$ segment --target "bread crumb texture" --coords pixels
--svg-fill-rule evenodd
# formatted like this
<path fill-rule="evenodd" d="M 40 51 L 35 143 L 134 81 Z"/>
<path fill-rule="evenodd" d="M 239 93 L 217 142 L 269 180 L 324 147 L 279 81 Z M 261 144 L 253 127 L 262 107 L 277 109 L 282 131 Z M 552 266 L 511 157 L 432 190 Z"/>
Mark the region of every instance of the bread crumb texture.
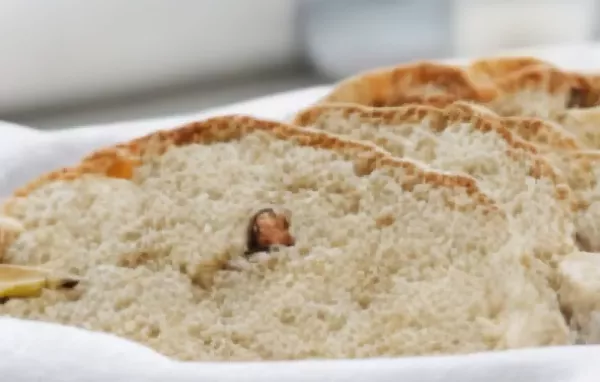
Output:
<path fill-rule="evenodd" d="M 600 293 L 600 256 L 596 253 L 589 253 L 581 252 L 568 257 L 565 261 L 562 262 L 559 270 L 561 279 L 560 300 L 564 310 L 569 317 L 574 330 L 578 333 L 578 342 L 585 343 L 596 344 L 600 342 L 600 300 L 597 298 Z"/>
<path fill-rule="evenodd" d="M 49 177 L 7 203 L 7 214 L 22 223 L 24 230 L 6 247 L 4 260 L 9 263 L 35 265 L 67 271 L 84 278 L 74 294 L 48 290 L 38 299 L 11 300 L 0 306 L 0 314 L 61 323 L 116 334 L 145 344 L 164 354 L 182 360 L 268 360 L 446 354 L 569 343 L 569 333 L 554 291 L 549 287 L 524 235 L 515 233 L 505 212 L 481 191 L 473 177 L 437 171 L 410 161 L 394 159 L 380 150 L 323 134 L 236 117 L 225 117 L 156 135 L 169 146 L 151 151 L 151 139 L 135 141 L 129 149 L 141 160 L 132 170 L 132 179 L 90 173 Z M 248 220 L 255 211 L 266 206 L 279 206 L 291 212 L 291 229 L 296 244 L 268 254 L 269 261 L 248 262 L 243 258 Z M 478 161 L 483 169 L 498 171 L 496 161 Z M 222 267 L 228 261 L 246 262 L 234 271 Z M 197 282 L 200 274 L 208 274 L 209 283 Z M 189 142 L 178 141 L 177 134 L 187 136 Z"/>
<path fill-rule="evenodd" d="M 596 151 L 581 151 L 566 157 L 565 161 L 570 162 L 569 170 L 570 170 L 573 187 L 582 205 L 576 216 L 576 223 L 580 249 L 592 252 L 600 252 L 600 152 Z"/>
<path fill-rule="evenodd" d="M 585 141 L 599 142 L 592 125 L 584 126 L 576 122 L 584 120 L 590 122 L 597 119 L 598 109 L 600 105 L 600 76 L 575 73 L 562 70 L 549 63 L 530 57 L 481 58 L 467 66 L 457 66 L 424 61 L 405 65 L 369 70 L 339 82 L 319 103 L 351 103 L 369 106 L 399 106 L 407 104 L 425 104 L 442 107 L 459 100 L 476 102 L 486 106 L 502 116 L 514 116 L 537 117 L 560 122 Z M 590 117 L 586 116 L 588 109 L 595 109 Z"/>
<path fill-rule="evenodd" d="M 504 207 L 516 226 L 533 233 L 531 244 L 545 242 L 537 256 L 559 273 L 552 285 L 561 290 L 563 309 L 584 343 L 597 343 L 600 339 L 600 313 L 592 296 L 597 296 L 594 274 L 597 261 L 593 261 L 600 249 L 600 172 L 598 164 L 600 157 L 600 76 L 564 71 L 549 63 L 530 57 L 483 58 L 465 66 L 421 63 L 378 69 L 362 73 L 341 82 L 314 107 L 298 116 L 298 123 L 358 139 L 372 140 L 397 156 L 417 158 L 438 168 L 448 167 L 455 171 L 463 171 L 478 179 L 483 189 L 491 195 Z M 447 110 L 468 107 L 472 113 L 487 120 L 493 119 L 518 138 L 503 143 L 489 134 L 499 130 L 488 127 L 484 143 L 480 133 L 461 134 L 459 139 L 449 137 L 449 131 L 456 135 L 456 123 L 435 134 L 435 144 L 413 148 L 420 138 L 409 129 L 415 128 L 421 135 L 436 124 L 421 117 L 411 125 L 405 117 L 407 111 L 421 109 L 421 116 L 430 115 L 425 106 L 446 108 L 441 119 L 450 119 Z M 570 203 L 575 214 L 563 219 L 554 207 L 546 209 L 548 205 L 556 206 L 556 200 L 568 200 L 563 182 L 571 189 L 572 197 Z M 541 162 L 549 164 L 553 171 L 533 171 L 523 178 L 526 167 L 542 169 Z M 514 147 L 520 138 L 535 147 L 526 154 L 521 153 L 526 146 Z M 486 154 L 493 158 L 500 171 L 484 166 Z M 565 239 L 574 228 L 574 242 L 578 250 L 597 253 L 577 253 L 571 241 Z M 555 183 L 559 198 L 549 198 L 551 183 Z M 490 175 L 490 169 L 501 178 L 507 176 L 498 183 Z M 457 150 L 456 144 L 469 149 Z M 535 155 L 542 160 L 532 162 Z M 461 154 L 466 160 L 460 164 Z"/>
<path fill-rule="evenodd" d="M 538 149 L 510 131 L 518 131 L 513 121 L 508 129 L 502 119 L 483 114 L 479 108 L 463 103 L 455 103 L 443 109 L 426 106 L 411 105 L 384 109 L 363 107 L 356 105 L 322 105 L 307 109 L 296 116 L 296 123 L 355 139 L 374 142 L 396 156 L 422 161 L 436 169 L 464 173 L 477 179 L 482 189 L 496 200 L 511 219 L 511 226 L 515 231 L 528 236 L 530 245 L 537 257 L 553 268 L 563 257 L 576 249 L 573 239 L 574 229 L 574 217 L 569 187 L 549 161 L 538 154 Z"/>

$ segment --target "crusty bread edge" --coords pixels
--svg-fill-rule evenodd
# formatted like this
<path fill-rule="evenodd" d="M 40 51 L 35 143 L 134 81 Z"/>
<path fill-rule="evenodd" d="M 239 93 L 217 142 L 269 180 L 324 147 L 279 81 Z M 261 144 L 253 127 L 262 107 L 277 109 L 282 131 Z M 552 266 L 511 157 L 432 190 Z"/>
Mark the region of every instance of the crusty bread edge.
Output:
<path fill-rule="evenodd" d="M 316 102 L 318 103 L 349 102 L 372 106 L 387 106 L 393 98 L 399 98 L 400 103 L 424 103 L 436 106 L 443 106 L 457 100 L 467 100 L 482 103 L 493 101 L 502 94 L 518 91 L 531 86 L 542 87 L 551 94 L 575 90 L 579 92 L 578 96 L 585 107 L 597 104 L 600 100 L 600 80 L 595 76 L 565 71 L 537 58 L 524 56 L 494 57 L 478 59 L 467 66 L 462 66 L 423 61 L 402 65 L 379 68 L 362 72 L 338 82 L 329 93 Z M 433 84 L 437 83 L 455 89 L 444 94 L 429 95 L 421 94 L 414 94 L 414 88 L 420 85 Z M 408 74 L 419 79 L 416 86 L 405 86 L 400 79 Z"/>
<path fill-rule="evenodd" d="M 411 90 L 420 85 L 427 85 L 433 78 L 440 79 L 445 85 L 453 88 L 454 92 L 444 94 L 432 95 L 435 104 L 440 105 L 445 101 L 450 102 L 456 99 L 455 97 L 481 102 L 487 102 L 493 100 L 497 95 L 496 88 L 482 86 L 475 83 L 470 74 L 461 67 L 425 61 L 420 61 L 415 63 L 369 70 L 347 78 L 337 83 L 331 92 L 316 103 L 343 102 L 351 102 L 376 106 L 383 106 L 387 104 L 390 98 L 397 96 L 402 97 L 404 103 L 411 103 Z M 408 78 L 413 79 L 417 83 L 405 84 L 403 80 Z"/>
<path fill-rule="evenodd" d="M 394 157 L 385 151 L 370 143 L 350 140 L 325 133 L 278 122 L 263 120 L 241 115 L 228 115 L 190 123 L 171 130 L 159 131 L 128 142 L 94 152 L 83 159 L 79 165 L 61 169 L 43 175 L 14 192 L 13 197 L 6 201 L 5 207 L 10 205 L 12 199 L 25 196 L 49 183 L 57 181 L 67 181 L 79 178 L 87 174 L 128 178 L 133 175 L 128 167 L 134 167 L 140 164 L 146 155 L 161 155 L 172 147 L 197 143 L 202 144 L 231 141 L 256 131 L 263 131 L 283 140 L 292 140 L 301 145 L 331 150 L 346 156 L 348 159 L 369 158 L 375 167 L 386 166 L 404 168 L 413 179 L 400 179 L 401 184 L 413 184 L 416 180 L 439 187 L 455 187 L 464 189 L 471 197 L 475 204 L 488 207 L 494 210 L 498 209 L 494 200 L 481 191 L 475 179 L 466 175 L 446 173 L 427 168 L 427 166 L 418 162 Z M 117 176 L 110 173 L 116 168 L 125 168 L 124 176 Z"/>
<path fill-rule="evenodd" d="M 532 56 L 511 56 L 501 57 L 485 57 L 473 60 L 469 65 L 464 68 L 475 77 L 480 78 L 485 78 L 493 80 L 503 77 L 508 74 L 532 67 L 555 67 L 550 63 Z"/>
<path fill-rule="evenodd" d="M 428 105 L 409 105 L 379 108 L 347 103 L 334 103 L 313 105 L 297 113 L 293 119 L 293 123 L 298 126 L 309 127 L 322 115 L 330 111 L 339 112 L 344 116 L 352 115 L 367 123 L 381 123 L 386 124 L 419 122 L 427 118 L 441 130 L 448 126 L 448 121 L 458 121 L 472 123 L 475 128 L 484 131 L 493 130 L 506 141 L 509 150 L 507 154 L 517 156 L 528 155 L 532 164 L 532 170 L 531 175 L 537 178 L 546 177 L 552 180 L 556 187 L 558 200 L 568 200 L 572 201 L 573 195 L 565 180 L 561 177 L 551 163 L 540 154 L 537 147 L 514 134 L 504 125 L 504 118 L 492 115 L 486 115 L 477 111 L 464 102 L 456 102 L 443 109 Z"/>

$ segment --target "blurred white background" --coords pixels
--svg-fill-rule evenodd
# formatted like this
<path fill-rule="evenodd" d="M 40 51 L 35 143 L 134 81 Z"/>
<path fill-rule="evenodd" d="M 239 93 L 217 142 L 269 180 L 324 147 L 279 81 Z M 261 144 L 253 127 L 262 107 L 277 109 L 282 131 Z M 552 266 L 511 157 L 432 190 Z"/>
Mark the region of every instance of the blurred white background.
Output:
<path fill-rule="evenodd" d="M 0 0 L 0 119 L 41 128 L 59 128 L 85 124 L 196 112 L 206 108 L 277 92 L 330 82 L 364 69 L 414 60 L 490 54 L 500 50 L 543 45 L 581 43 L 596 40 L 599 34 L 597 1 L 591 0 L 252 0 Z"/>

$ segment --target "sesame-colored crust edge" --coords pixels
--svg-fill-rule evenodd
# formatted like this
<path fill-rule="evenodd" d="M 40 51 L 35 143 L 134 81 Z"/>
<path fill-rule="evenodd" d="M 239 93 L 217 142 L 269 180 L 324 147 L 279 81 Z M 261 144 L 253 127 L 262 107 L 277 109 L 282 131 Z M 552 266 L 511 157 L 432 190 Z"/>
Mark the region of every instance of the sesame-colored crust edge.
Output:
<path fill-rule="evenodd" d="M 550 64 L 537 58 L 526 56 L 515 56 L 513 57 L 492 57 L 476 59 L 469 64 L 466 69 L 471 76 L 479 80 L 493 80 L 504 77 L 506 75 L 531 67 L 554 67 Z"/>
<path fill-rule="evenodd" d="M 415 102 L 422 103 L 425 96 L 425 102 L 431 102 L 426 98 L 433 98 L 433 104 L 437 106 L 453 101 L 457 98 L 481 102 L 487 102 L 493 100 L 497 95 L 497 91 L 494 86 L 487 87 L 477 84 L 463 68 L 423 61 L 411 64 L 394 67 L 378 69 L 362 73 L 339 82 L 329 94 L 319 101 L 319 103 L 340 102 L 349 102 L 375 107 L 392 106 Z"/>
<path fill-rule="evenodd" d="M 503 118 L 490 115 L 485 115 L 465 102 L 456 102 L 442 109 L 427 105 L 407 105 L 396 107 L 388 107 L 382 108 L 362 106 L 355 104 L 328 104 L 316 105 L 299 112 L 293 119 L 293 123 L 299 126 L 310 127 L 322 116 L 332 112 L 341 114 L 342 117 L 350 117 L 357 118 L 364 123 L 392 125 L 406 123 L 419 123 L 427 119 L 433 128 L 442 131 L 456 121 L 471 123 L 475 129 L 482 131 L 494 131 L 505 140 L 509 149 L 509 155 L 517 155 L 516 150 L 522 150 L 530 154 L 533 165 L 532 176 L 539 177 L 545 176 L 557 181 L 557 176 L 552 166 L 545 160 L 537 155 L 538 151 L 537 147 L 513 134 L 503 123 Z"/>
<path fill-rule="evenodd" d="M 491 110 L 481 105 L 465 101 L 454 101 L 441 107 L 428 102 L 417 104 L 411 104 L 394 107 L 380 107 L 376 108 L 350 103 L 341 103 L 319 104 L 301 110 L 292 118 L 292 123 L 301 126 L 308 126 L 314 123 L 322 113 L 335 110 L 343 115 L 356 114 L 363 118 L 382 118 L 388 122 L 416 122 L 422 119 L 421 114 L 429 112 L 438 115 L 444 113 L 439 109 L 457 110 L 482 120 L 498 120 L 502 126 L 524 140 L 533 144 L 537 147 L 542 146 L 557 150 L 579 150 L 583 149 L 576 136 L 565 129 L 560 125 L 554 122 L 532 117 L 505 117 L 497 115 Z"/>
<path fill-rule="evenodd" d="M 495 201 L 481 191 L 475 179 L 465 175 L 446 173 L 428 169 L 417 162 L 394 157 L 372 144 L 344 139 L 322 132 L 309 130 L 278 122 L 262 120 L 247 116 L 231 115 L 208 119 L 204 121 L 191 123 L 172 130 L 159 131 L 140 138 L 95 152 L 83 159 L 79 165 L 50 172 L 36 179 L 16 191 L 13 197 L 6 202 L 5 208 L 8 212 L 12 198 L 25 197 L 32 192 L 52 182 L 73 180 L 88 174 L 130 179 L 133 175 L 134 168 L 143 162 L 146 156 L 161 155 L 173 147 L 195 144 L 207 144 L 237 140 L 248 134 L 259 131 L 267 133 L 281 140 L 292 141 L 299 145 L 335 151 L 349 160 L 367 160 L 372 168 L 395 167 L 404 169 L 406 177 L 398 181 L 408 189 L 417 184 L 426 183 L 436 187 L 464 189 L 472 199 L 474 207 L 479 206 L 495 211 L 499 211 Z"/>
<path fill-rule="evenodd" d="M 314 125 L 319 118 L 330 113 L 347 117 L 357 118 L 365 123 L 393 125 L 404 123 L 419 123 L 427 118 L 432 127 L 441 131 L 457 121 L 471 123 L 475 129 L 482 131 L 494 131 L 506 141 L 508 148 L 506 154 L 518 160 L 529 159 L 531 176 L 537 178 L 549 178 L 556 186 L 556 196 L 558 200 L 568 200 L 572 203 L 572 207 L 576 209 L 572 193 L 567 183 L 554 167 L 540 152 L 537 146 L 519 137 L 511 131 L 529 125 L 536 127 L 540 133 L 546 129 L 551 130 L 552 126 L 545 125 L 544 121 L 530 118 L 523 119 L 524 126 L 520 126 L 513 117 L 510 123 L 506 123 L 507 118 L 503 118 L 483 111 L 478 105 L 471 105 L 465 102 L 456 102 L 442 109 L 427 105 L 407 105 L 396 107 L 371 107 L 354 104 L 322 104 L 309 107 L 297 113 L 292 122 L 298 126 L 309 127 Z M 569 144 L 576 144 L 568 139 Z"/>
<path fill-rule="evenodd" d="M 531 57 L 501 57 L 478 59 L 468 66 L 456 66 L 425 61 L 363 72 L 339 82 L 330 92 L 317 103 L 355 103 L 367 106 L 383 107 L 417 103 L 444 106 L 458 100 L 465 100 L 483 103 L 491 102 L 506 94 L 529 88 L 550 93 L 565 93 L 570 95 L 570 103 L 564 107 L 591 107 L 600 103 L 600 76 L 586 75 L 561 70 L 547 62 Z"/>

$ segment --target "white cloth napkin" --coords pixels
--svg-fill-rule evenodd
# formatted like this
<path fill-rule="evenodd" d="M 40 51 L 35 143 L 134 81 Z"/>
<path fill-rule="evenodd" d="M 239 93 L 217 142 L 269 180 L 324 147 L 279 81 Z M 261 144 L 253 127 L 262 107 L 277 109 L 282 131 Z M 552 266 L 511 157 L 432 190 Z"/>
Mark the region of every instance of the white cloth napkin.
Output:
<path fill-rule="evenodd" d="M 448 357 L 433 357 L 336 361 L 316 361 L 261 363 L 183 363 L 170 360 L 145 347 L 114 336 L 58 325 L 0 317 L 0 382 L 98 382 L 102 381 L 131 382 L 169 381 L 173 382 L 230 381 L 266 382 L 271 381 L 332 381 L 357 382 L 369 379 L 381 382 L 449 382 L 600 382 L 600 346 L 577 346 L 523 350 Z M 192 115 L 98 126 L 90 126 L 54 132 L 39 132 L 23 127 L 0 123 L 0 198 L 7 196 L 17 187 L 47 171 L 74 164 L 84 155 L 98 148 L 158 130 L 172 128 L 183 123 L 216 115 L 233 113 L 246 114 L 269 119 L 284 120 L 299 109 L 312 103 L 327 92 L 328 87 L 318 87 L 259 99 Z M 520 53 L 537 55 L 569 69 L 588 70 L 600 68 L 600 47 L 584 45 L 542 49 Z"/>
<path fill-rule="evenodd" d="M 462 356 L 325 361 L 231 363 L 187 363 L 172 361 L 140 345 L 108 334 L 91 332 L 71 327 L 5 318 L 0 318 L 0 380 L 10 382 L 107 382 L 152 382 L 156 381 L 185 382 L 213 381 L 226 382 L 263 382 L 267 381 L 306 382 L 327 381 L 354 382 L 371 380 L 379 382 L 447 382 L 451 381 L 470 382 L 596 382 L 600 380 L 600 346 L 576 346 L 513 351 Z"/>

